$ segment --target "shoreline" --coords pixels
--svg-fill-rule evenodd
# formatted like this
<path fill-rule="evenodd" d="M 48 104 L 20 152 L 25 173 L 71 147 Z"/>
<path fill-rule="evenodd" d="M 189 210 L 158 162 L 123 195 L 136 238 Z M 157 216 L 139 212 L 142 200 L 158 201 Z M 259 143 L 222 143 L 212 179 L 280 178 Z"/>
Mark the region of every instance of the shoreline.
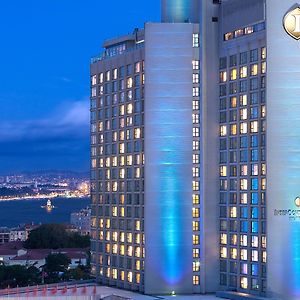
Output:
<path fill-rule="evenodd" d="M 89 195 L 82 195 L 78 196 L 74 195 L 70 196 L 63 195 L 59 195 L 55 194 L 57 195 L 44 195 L 28 196 L 14 197 L 4 198 L 0 198 L 0 202 L 17 201 L 36 200 L 55 199 L 55 198 L 66 199 L 77 199 L 88 198 L 91 196 Z"/>

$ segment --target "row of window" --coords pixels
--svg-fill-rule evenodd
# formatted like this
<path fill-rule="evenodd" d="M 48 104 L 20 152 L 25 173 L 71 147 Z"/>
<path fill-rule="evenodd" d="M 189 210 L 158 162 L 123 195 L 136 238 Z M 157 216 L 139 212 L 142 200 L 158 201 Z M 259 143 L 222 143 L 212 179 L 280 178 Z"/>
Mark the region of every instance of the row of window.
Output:
<path fill-rule="evenodd" d="M 229 81 L 227 80 L 234 81 L 238 79 L 244 79 L 248 77 L 249 76 L 253 77 L 258 75 L 259 73 L 259 65 L 257 64 L 253 64 L 248 67 L 249 66 L 243 66 L 238 69 L 236 68 L 230 70 L 229 73 L 229 77 L 227 71 L 221 71 L 220 74 L 220 83 L 223 83 Z M 266 62 L 262 62 L 260 65 L 260 74 L 266 74 Z"/>
<path fill-rule="evenodd" d="M 245 36 L 258 32 L 265 30 L 265 26 L 266 26 L 265 22 L 261 22 L 250 26 L 249 26 L 235 30 L 236 31 L 229 32 L 224 34 L 224 41 L 228 41 L 239 37 Z"/>
<path fill-rule="evenodd" d="M 98 83 L 103 84 L 101 83 L 112 81 L 110 80 L 115 80 L 124 78 L 127 76 L 131 76 L 132 74 L 136 74 L 141 72 L 144 71 L 144 61 L 140 62 L 137 62 L 133 64 L 129 64 L 126 66 L 122 66 L 118 68 L 114 68 L 113 70 L 107 70 L 106 72 L 102 72 L 91 77 L 91 85 L 93 86 L 97 84 Z"/>

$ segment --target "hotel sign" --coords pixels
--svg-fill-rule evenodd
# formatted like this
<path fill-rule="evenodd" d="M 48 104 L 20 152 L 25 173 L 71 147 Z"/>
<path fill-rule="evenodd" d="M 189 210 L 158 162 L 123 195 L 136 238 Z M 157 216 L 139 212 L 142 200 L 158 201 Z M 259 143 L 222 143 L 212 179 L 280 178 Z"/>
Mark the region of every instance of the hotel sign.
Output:
<path fill-rule="evenodd" d="M 283 209 L 275 209 L 274 212 L 274 216 L 279 217 L 288 217 L 290 221 L 300 221 L 300 197 L 296 197 L 294 201 L 294 203 L 297 208 Z"/>
<path fill-rule="evenodd" d="M 297 4 L 291 8 L 286 14 L 284 17 L 283 21 L 283 25 L 286 32 L 292 37 L 297 40 L 299 40 L 300 38 L 300 5 L 298 4 Z"/>

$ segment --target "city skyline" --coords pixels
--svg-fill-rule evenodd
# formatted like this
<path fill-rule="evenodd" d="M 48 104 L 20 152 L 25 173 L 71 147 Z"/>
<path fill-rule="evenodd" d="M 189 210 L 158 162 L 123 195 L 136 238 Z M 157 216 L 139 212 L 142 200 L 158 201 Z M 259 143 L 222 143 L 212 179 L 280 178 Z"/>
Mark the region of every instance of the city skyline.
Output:
<path fill-rule="evenodd" d="M 27 171 L 47 170 L 51 169 L 85 171 L 89 170 L 89 83 L 88 78 L 90 57 L 101 52 L 101 41 L 113 35 L 120 35 L 128 33 L 136 26 L 142 26 L 145 19 L 156 21 L 159 15 L 159 0 L 140 2 L 134 0 L 127 2 L 117 1 L 118 7 L 114 15 L 114 20 L 111 19 L 112 14 L 102 14 L 99 18 L 99 12 L 115 10 L 116 2 L 104 3 L 93 0 L 87 3 L 80 1 L 45 1 L 41 2 L 34 0 L 28 2 L 18 1 L 1 3 L 0 22 L 2 30 L 2 43 L 6 46 L 0 48 L 2 71 L 0 77 L 0 102 L 1 106 L 0 115 L 0 174 Z"/>

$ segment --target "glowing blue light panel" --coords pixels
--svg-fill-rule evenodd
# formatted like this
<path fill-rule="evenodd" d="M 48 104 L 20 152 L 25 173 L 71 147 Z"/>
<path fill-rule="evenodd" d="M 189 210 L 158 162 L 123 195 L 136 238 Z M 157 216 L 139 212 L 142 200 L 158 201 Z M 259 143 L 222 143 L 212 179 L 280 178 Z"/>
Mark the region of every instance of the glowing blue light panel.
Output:
<path fill-rule="evenodd" d="M 192 71 L 193 49 L 192 44 L 193 24 L 146 24 L 145 63 L 145 180 L 145 292 L 149 294 L 171 294 L 173 290 L 177 293 L 190 293 L 192 289 L 192 198 L 192 82 Z"/>

